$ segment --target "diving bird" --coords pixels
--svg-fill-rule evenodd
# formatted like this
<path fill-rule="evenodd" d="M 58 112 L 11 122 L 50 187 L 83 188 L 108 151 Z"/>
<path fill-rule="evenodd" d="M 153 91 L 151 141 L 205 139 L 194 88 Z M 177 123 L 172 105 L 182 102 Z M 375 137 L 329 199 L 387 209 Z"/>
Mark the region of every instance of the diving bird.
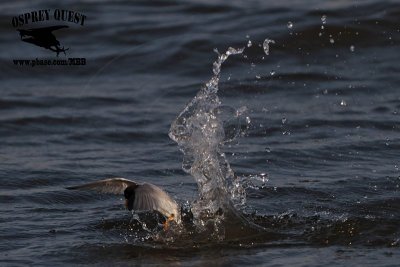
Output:
<path fill-rule="evenodd" d="M 60 26 L 55 26 L 39 28 L 27 29 L 17 29 L 20 34 L 21 40 L 25 42 L 31 43 L 38 46 L 43 47 L 57 53 L 57 57 L 61 51 L 65 54 L 65 53 L 69 48 L 60 47 L 60 43 L 52 32 L 56 30 L 69 27 L 66 25 L 58 25 Z"/>
<path fill-rule="evenodd" d="M 92 190 L 100 193 L 115 194 L 124 194 L 125 200 L 125 205 L 128 210 L 147 211 L 157 211 L 166 217 L 166 220 L 164 224 L 164 229 L 168 228 L 168 223 L 174 221 L 177 223 L 181 223 L 181 215 L 185 216 L 188 212 L 184 213 L 182 207 L 180 210 L 177 203 L 163 190 L 158 186 L 148 183 L 142 183 L 142 184 L 123 178 L 111 178 L 76 186 L 68 187 L 66 189 L 77 190 Z"/>

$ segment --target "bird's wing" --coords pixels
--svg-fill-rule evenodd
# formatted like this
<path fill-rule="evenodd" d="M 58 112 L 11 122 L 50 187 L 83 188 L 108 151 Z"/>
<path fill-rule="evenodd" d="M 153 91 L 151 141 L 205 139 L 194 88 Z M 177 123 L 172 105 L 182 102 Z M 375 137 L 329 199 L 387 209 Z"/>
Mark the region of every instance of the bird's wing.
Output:
<path fill-rule="evenodd" d="M 64 28 L 69 28 L 69 26 L 65 25 L 55 25 L 57 26 L 53 26 L 47 27 L 47 28 L 52 31 Z"/>
<path fill-rule="evenodd" d="M 138 185 L 137 183 L 127 179 L 123 178 L 108 178 L 110 179 L 106 179 L 94 182 L 76 186 L 68 187 L 67 188 L 67 189 L 74 190 L 92 190 L 100 193 L 117 194 L 123 194 L 124 190 L 129 186 L 134 185 Z"/>
<path fill-rule="evenodd" d="M 52 31 L 64 28 L 69 28 L 69 26 L 65 25 L 57 25 L 55 26 L 46 27 L 40 28 L 33 28 L 26 30 L 33 33 L 51 33 Z"/>
<path fill-rule="evenodd" d="M 173 213 L 176 218 L 178 215 L 178 206 L 176 202 L 164 191 L 160 188 L 151 184 L 145 183 L 136 188 L 135 193 L 135 197 L 133 209 L 136 210 L 156 210 L 158 211 L 167 217 L 171 216 Z"/>

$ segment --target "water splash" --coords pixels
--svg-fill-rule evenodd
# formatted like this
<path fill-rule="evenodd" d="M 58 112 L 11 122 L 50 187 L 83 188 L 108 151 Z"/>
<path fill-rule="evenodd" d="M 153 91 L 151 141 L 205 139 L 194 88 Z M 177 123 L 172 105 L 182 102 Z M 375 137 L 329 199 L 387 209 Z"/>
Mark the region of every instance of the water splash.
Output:
<path fill-rule="evenodd" d="M 223 106 L 217 95 L 221 69 L 222 64 L 232 55 L 242 54 L 244 48 L 237 49 L 230 47 L 226 52 L 222 54 L 215 50 L 218 54 L 218 58 L 213 64 L 213 76 L 184 109 L 172 124 L 169 134 L 171 139 L 177 142 L 184 155 L 183 164 L 182 163 L 183 170 L 191 174 L 198 184 L 199 196 L 198 200 L 193 204 L 192 211 L 194 215 L 200 217 L 205 211 L 210 214 L 215 214 L 229 206 L 232 200 L 231 195 L 231 186 L 236 187 L 234 174 L 225 155 L 221 150 L 222 144 L 234 138 L 234 135 L 226 134 L 224 127 L 232 115 L 238 117 L 241 113 L 232 108 Z"/>
<path fill-rule="evenodd" d="M 266 55 L 269 55 L 269 51 L 270 49 L 269 44 L 272 43 L 270 44 L 275 44 L 275 41 L 267 38 L 267 39 L 264 40 L 263 44 L 263 48 Z"/>
<path fill-rule="evenodd" d="M 326 24 L 327 20 L 327 16 L 326 15 L 322 15 L 321 19 L 322 23 L 322 24 Z"/>
<path fill-rule="evenodd" d="M 246 195 L 242 178 L 235 175 L 222 149 L 224 144 L 233 140 L 241 133 L 241 124 L 251 124 L 250 118 L 246 116 L 247 107 L 242 107 L 237 110 L 228 106 L 223 106 L 217 94 L 222 64 L 232 55 L 242 54 L 245 48 L 230 48 L 224 53 L 214 50 L 219 56 L 213 64 L 213 76 L 200 90 L 197 94 L 187 105 L 171 125 L 169 137 L 178 143 L 180 149 L 184 154 L 182 166 L 183 170 L 191 175 L 197 181 L 199 196 L 191 206 L 197 233 L 206 232 L 206 236 L 218 241 L 230 239 L 240 238 L 265 232 L 265 229 L 249 221 L 236 209 L 245 207 Z M 275 41 L 266 38 L 263 49 L 267 45 L 267 55 L 269 49 L 268 44 Z"/>
<path fill-rule="evenodd" d="M 252 45 L 252 44 L 251 40 L 248 40 L 247 47 L 251 47 Z"/>

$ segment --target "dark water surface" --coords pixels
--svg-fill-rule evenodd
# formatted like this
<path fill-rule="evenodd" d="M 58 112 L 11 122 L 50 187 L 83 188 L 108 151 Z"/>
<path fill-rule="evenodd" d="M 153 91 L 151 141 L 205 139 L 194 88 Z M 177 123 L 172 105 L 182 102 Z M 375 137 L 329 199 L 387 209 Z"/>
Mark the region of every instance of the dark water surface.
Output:
<path fill-rule="evenodd" d="M 35 265 L 93 265 L 262 266 L 398 266 L 400 259 L 400 116 L 400 46 L 400 4 L 395 1 L 124 1 L 18 1 L 1 3 L 0 32 L 0 262 L 2 266 Z M 241 186 L 246 190 L 247 202 L 239 208 L 247 220 L 265 228 L 265 232 L 250 236 L 238 226 L 233 239 L 191 236 L 154 238 L 123 207 L 122 196 L 103 196 L 92 193 L 67 191 L 65 187 L 115 176 L 150 182 L 161 186 L 181 203 L 191 202 L 197 198 L 197 186 L 194 179 L 182 170 L 182 153 L 168 135 L 171 123 L 212 75 L 212 64 L 217 56 L 213 49 L 223 52 L 229 47 L 246 47 L 243 54 L 230 57 L 222 67 L 219 94 L 222 104 L 244 111 L 240 137 L 224 146 L 223 150 Z M 76 10 L 87 15 L 86 25 L 56 32 L 58 38 L 68 49 L 66 57 L 86 57 L 87 66 L 15 66 L 12 59 L 56 58 L 55 53 L 21 41 L 11 22 L 12 16 L 43 8 Z M 268 56 L 263 52 L 262 44 L 265 38 L 273 39 Z"/>

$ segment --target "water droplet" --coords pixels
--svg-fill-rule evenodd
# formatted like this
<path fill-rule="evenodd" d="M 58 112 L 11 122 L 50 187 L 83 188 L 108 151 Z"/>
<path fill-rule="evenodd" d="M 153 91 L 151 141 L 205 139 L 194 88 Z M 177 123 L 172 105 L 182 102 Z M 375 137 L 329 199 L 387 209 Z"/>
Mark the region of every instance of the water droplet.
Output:
<path fill-rule="evenodd" d="M 246 35 L 246 38 L 249 39 L 251 37 L 248 35 Z"/>
<path fill-rule="evenodd" d="M 330 38 L 330 42 L 332 45 L 335 41 L 333 38 Z"/>
<path fill-rule="evenodd" d="M 341 100 L 341 101 L 340 105 L 343 106 L 347 106 L 347 104 L 345 100 Z"/>
<path fill-rule="evenodd" d="M 246 117 L 246 123 L 249 124 L 251 123 L 251 121 L 250 117 Z"/>
<path fill-rule="evenodd" d="M 291 29 L 293 28 L 293 24 L 290 20 L 287 24 L 287 26 L 290 30 Z"/>
<path fill-rule="evenodd" d="M 269 153 L 271 152 L 271 149 L 268 147 L 266 147 L 265 150 L 268 154 Z"/>
<path fill-rule="evenodd" d="M 328 94 L 328 90 L 326 88 L 323 92 L 324 95 Z"/>
<path fill-rule="evenodd" d="M 322 23 L 325 24 L 326 24 L 326 22 L 327 16 L 325 15 L 324 14 L 321 18 Z"/>
<path fill-rule="evenodd" d="M 214 48 L 213 51 L 218 54 L 219 54 L 219 52 L 217 48 Z"/>
<path fill-rule="evenodd" d="M 268 175 L 265 173 L 261 173 L 260 176 L 261 176 L 259 180 L 261 180 L 262 183 L 261 188 L 265 188 L 266 186 L 266 184 L 269 180 Z"/>
<path fill-rule="evenodd" d="M 350 51 L 353 52 L 355 51 L 355 46 L 353 45 L 350 46 Z"/>
<path fill-rule="evenodd" d="M 252 45 L 252 43 L 250 39 L 247 44 L 247 47 L 251 47 Z"/>
<path fill-rule="evenodd" d="M 224 62 L 228 57 L 229 56 L 225 54 L 221 54 L 219 57 L 222 62 Z"/>
<path fill-rule="evenodd" d="M 275 75 L 275 71 L 273 69 L 271 72 L 270 70 L 270 75 L 273 76 Z"/>
<path fill-rule="evenodd" d="M 284 124 L 288 121 L 287 120 L 284 116 L 281 121 L 283 125 Z"/>
<path fill-rule="evenodd" d="M 400 241 L 400 239 L 397 239 L 393 241 L 390 245 L 394 247 L 399 245 Z"/>
<path fill-rule="evenodd" d="M 236 48 L 229 47 L 226 53 L 227 56 L 231 55 L 240 54 L 244 51 L 244 47 L 242 48 L 234 49 Z"/>
<path fill-rule="evenodd" d="M 264 40 L 263 44 L 263 48 L 266 55 L 269 55 L 269 44 L 272 43 L 270 44 L 275 44 L 275 41 L 267 38 L 267 39 Z"/>
<path fill-rule="evenodd" d="M 260 79 L 262 77 L 259 75 L 254 76 L 257 78 L 255 79 Z"/>

